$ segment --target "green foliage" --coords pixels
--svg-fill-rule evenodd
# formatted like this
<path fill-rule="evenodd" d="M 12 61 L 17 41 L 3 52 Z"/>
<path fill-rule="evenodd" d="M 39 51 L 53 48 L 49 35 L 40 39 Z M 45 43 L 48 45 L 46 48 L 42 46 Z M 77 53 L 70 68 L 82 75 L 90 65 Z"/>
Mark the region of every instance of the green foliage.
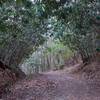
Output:
<path fill-rule="evenodd" d="M 38 44 L 43 42 L 42 41 L 43 35 L 42 35 L 45 31 L 43 25 L 43 21 L 38 17 L 40 17 L 39 14 L 38 15 L 40 9 L 42 10 L 40 7 L 39 9 L 40 5 L 34 4 L 30 1 L 26 1 L 26 2 L 23 0 L 15 0 L 17 1 L 13 1 L 9 3 L 7 2 L 2 4 L 2 6 L 0 8 L 0 34 L 2 35 L 0 40 L 0 44 L 1 43 L 10 39 L 16 38 L 19 42 L 20 40 L 22 41 L 26 41 L 27 39 L 31 41 L 34 41 L 35 45 L 36 43 Z M 14 5 L 17 3 L 18 3 L 18 5 Z M 33 39 L 30 39 L 32 37 L 33 35 Z M 20 3 L 23 3 L 21 6 Z M 38 39 L 38 41 L 36 40 Z M 38 43 L 36 42 L 40 42 Z M 2 34 L 3 33 L 5 34 Z M 6 37 L 8 38 L 5 38 Z M 6 40 L 3 40 L 4 39 Z M 28 38 L 29 37 L 29 38 L 29 39 Z"/>
<path fill-rule="evenodd" d="M 99 20 L 100 10 L 100 1 L 98 0 L 92 0 L 94 1 L 88 0 L 83 0 L 67 1 L 62 4 L 61 5 L 61 0 L 60 2 L 56 2 L 56 0 L 53 1 L 51 0 L 51 2 L 43 2 L 45 5 L 46 10 L 45 11 L 49 9 L 49 11 L 50 9 L 52 14 L 50 14 L 48 13 L 49 18 L 54 21 L 50 21 L 49 23 L 52 27 L 48 30 L 52 30 L 52 34 L 61 40 L 65 45 L 67 44 L 72 50 L 76 50 L 80 52 L 81 55 L 87 58 L 89 56 L 93 54 L 94 54 L 95 50 L 96 50 L 95 46 L 96 44 L 94 43 L 95 39 L 94 34 L 96 31 L 94 29 L 94 23 L 93 21 L 95 18 Z M 51 5 L 50 7 L 51 3 L 55 5 L 55 8 L 52 4 L 52 8 Z M 47 0 L 42 0 L 45 1 Z M 57 3 L 52 3 L 55 2 Z"/>
<path fill-rule="evenodd" d="M 57 52 L 61 52 L 61 48 L 62 48 L 67 49 L 70 55 L 72 52 L 69 52 L 70 51 L 67 47 L 65 48 L 66 44 L 74 53 L 74 51 L 79 51 L 83 58 L 87 57 L 93 54 L 98 47 L 96 47 L 96 42 L 95 44 L 97 33 L 95 27 L 99 29 L 100 27 L 98 26 L 100 23 L 99 24 L 100 14 L 100 1 L 98 0 L 61 0 L 58 2 L 55 0 L 35 0 L 35 3 L 30 0 L 1 0 L 0 3 L 0 56 L 5 62 L 7 58 L 11 58 L 15 59 L 15 55 L 22 59 L 23 56 L 24 58 L 24 54 L 30 54 L 32 50 L 33 52 L 37 50 L 39 46 L 43 44 L 46 39 L 48 39 L 47 36 L 52 37 L 56 40 L 59 38 L 60 42 L 57 41 L 49 47 L 47 46 L 45 51 L 43 52 L 46 54 Z M 17 53 L 20 52 L 23 50 L 23 55 Z M 11 64 L 13 60 L 9 60 L 11 61 L 6 61 Z M 3 55 L 2 51 L 3 52 L 5 53 Z M 18 59 L 18 63 L 20 62 Z M 95 35 L 96 32 L 96 37 Z"/>
<path fill-rule="evenodd" d="M 31 74 L 29 73 L 33 73 L 38 70 L 38 72 L 50 70 L 58 68 L 59 69 L 63 68 L 64 66 L 64 61 L 68 59 L 72 56 L 73 56 L 74 52 L 71 51 L 68 47 L 63 45 L 59 40 L 55 40 L 51 38 L 49 38 L 48 41 L 47 41 L 42 45 L 33 53 L 32 54 L 29 58 L 25 60 L 22 66 L 26 66 L 23 68 L 22 67 L 23 71 L 25 69 L 27 70 L 24 72 Z"/>
<path fill-rule="evenodd" d="M 44 43 L 45 39 L 44 33 L 46 33 L 46 26 L 44 26 L 45 23 L 41 16 L 38 14 L 44 10 L 40 8 L 41 5 L 33 2 L 29 0 L 9 0 L 9 2 L 7 1 L 2 2 L 2 4 L 0 6 L 0 60 L 4 62 L 7 65 L 11 67 L 11 69 L 15 70 L 15 72 L 18 68 L 19 63 L 21 63 L 21 61 L 27 57 L 33 52 L 33 49 L 34 47 L 36 51 L 36 48 L 40 46 L 40 45 Z"/>

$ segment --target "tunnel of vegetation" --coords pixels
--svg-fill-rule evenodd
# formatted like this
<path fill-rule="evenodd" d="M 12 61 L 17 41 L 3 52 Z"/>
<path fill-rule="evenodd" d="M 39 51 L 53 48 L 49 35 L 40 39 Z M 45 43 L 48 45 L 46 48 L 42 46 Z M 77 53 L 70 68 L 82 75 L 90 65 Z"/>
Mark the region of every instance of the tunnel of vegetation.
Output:
<path fill-rule="evenodd" d="M 83 63 L 88 62 L 92 59 L 97 52 L 100 52 L 100 1 L 98 0 L 1 0 L 0 3 L 0 67 L 4 69 L 8 68 L 9 69 L 18 75 L 21 75 L 22 73 L 21 69 L 18 67 L 20 63 L 32 53 L 36 51 L 39 46 L 43 44 L 48 38 L 46 37 L 53 37 L 54 40 L 59 39 L 59 40 L 62 44 L 66 46 L 66 45 L 73 51 L 77 51 L 81 56 Z"/>

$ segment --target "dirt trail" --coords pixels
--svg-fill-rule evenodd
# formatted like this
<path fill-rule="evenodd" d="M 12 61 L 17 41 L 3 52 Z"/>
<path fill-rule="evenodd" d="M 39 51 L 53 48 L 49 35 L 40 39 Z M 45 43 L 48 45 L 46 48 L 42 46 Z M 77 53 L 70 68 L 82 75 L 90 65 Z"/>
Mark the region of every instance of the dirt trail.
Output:
<path fill-rule="evenodd" d="M 35 75 L 18 82 L 13 86 L 10 88 L 9 92 L 6 96 L 4 95 L 2 100 L 100 100 L 100 85 L 95 83 L 94 82 L 90 82 L 84 81 L 80 79 L 73 77 L 73 75 L 67 74 L 62 71 L 62 72 L 57 71 L 54 71 L 43 74 Z"/>

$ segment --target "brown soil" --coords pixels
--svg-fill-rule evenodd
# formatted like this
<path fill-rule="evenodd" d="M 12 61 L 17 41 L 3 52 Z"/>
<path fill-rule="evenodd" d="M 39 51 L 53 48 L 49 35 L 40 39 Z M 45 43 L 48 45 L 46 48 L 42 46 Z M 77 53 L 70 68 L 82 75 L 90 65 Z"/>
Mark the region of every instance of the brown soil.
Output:
<path fill-rule="evenodd" d="M 16 80 L 17 79 L 14 73 L 13 73 L 8 69 L 3 70 L 3 69 L 0 68 L 0 99 L 2 95 L 2 93 L 8 92 L 7 91 L 8 87 L 13 84 Z"/>
<path fill-rule="evenodd" d="M 83 79 L 85 80 L 76 77 L 75 74 L 70 74 L 64 73 L 67 71 L 63 70 L 65 71 L 53 71 L 42 74 L 41 74 L 30 76 L 25 79 L 20 81 L 15 84 L 10 88 L 8 93 L 3 95 L 2 100 L 100 100 L 100 82 L 98 81 L 90 81 Z"/>

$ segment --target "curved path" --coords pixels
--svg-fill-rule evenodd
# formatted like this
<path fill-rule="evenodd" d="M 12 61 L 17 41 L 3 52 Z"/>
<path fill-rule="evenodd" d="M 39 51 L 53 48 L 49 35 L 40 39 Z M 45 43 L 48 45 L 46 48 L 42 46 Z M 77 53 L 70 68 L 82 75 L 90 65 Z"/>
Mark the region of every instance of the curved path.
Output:
<path fill-rule="evenodd" d="M 53 71 L 55 72 L 50 72 L 42 74 L 32 76 L 28 77 L 25 79 L 16 83 L 15 85 L 11 87 L 7 95 L 6 96 L 4 95 L 2 100 L 100 100 L 100 85 L 95 83 L 94 82 L 90 82 L 84 81 L 80 79 L 80 80 L 76 78 L 69 74 L 63 73 L 65 72 Z"/>

